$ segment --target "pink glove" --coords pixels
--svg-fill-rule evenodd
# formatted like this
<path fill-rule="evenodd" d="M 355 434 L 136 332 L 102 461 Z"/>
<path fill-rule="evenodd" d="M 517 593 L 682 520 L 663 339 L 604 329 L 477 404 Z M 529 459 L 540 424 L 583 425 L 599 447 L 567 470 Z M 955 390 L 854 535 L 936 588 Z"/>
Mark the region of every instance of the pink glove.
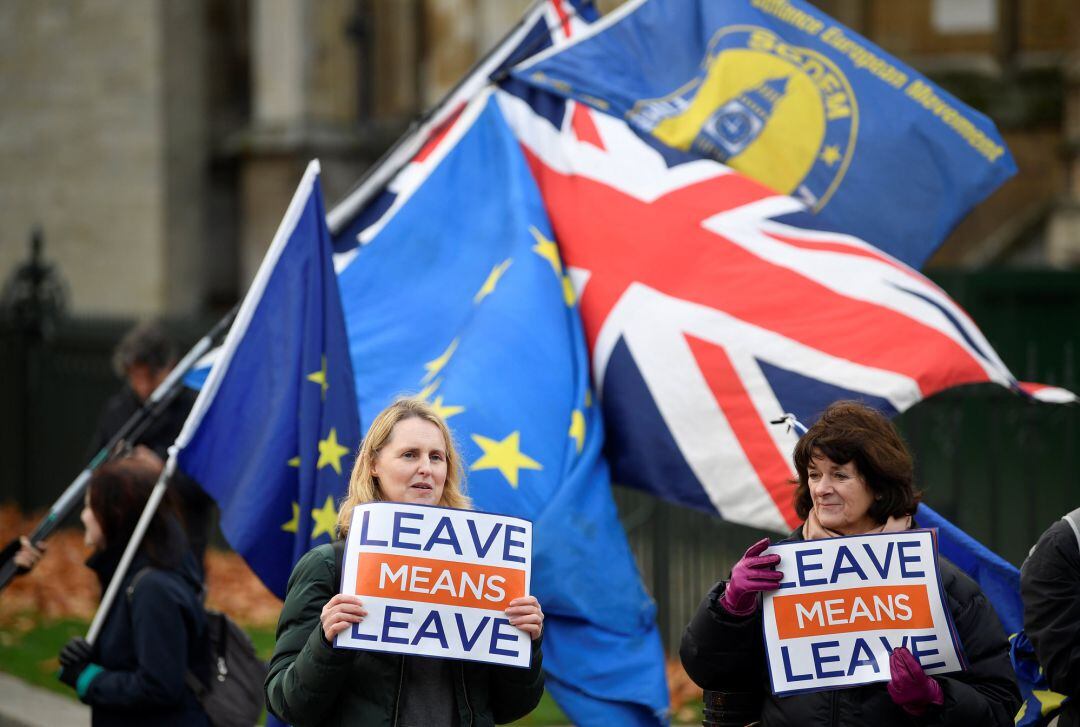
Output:
<path fill-rule="evenodd" d="M 764 556 L 759 555 L 770 546 L 768 538 L 763 538 L 748 549 L 732 570 L 732 575 L 719 602 L 725 611 L 734 616 L 748 616 L 758 608 L 758 592 L 776 590 L 783 577 L 782 573 L 773 568 L 780 562 L 780 555 L 772 554 Z"/>
<path fill-rule="evenodd" d="M 930 704 L 941 706 L 944 701 L 944 695 L 940 684 L 932 677 L 927 675 L 910 651 L 904 647 L 895 648 L 890 657 L 891 679 L 887 686 L 888 692 L 893 701 L 911 716 L 921 716 Z"/>

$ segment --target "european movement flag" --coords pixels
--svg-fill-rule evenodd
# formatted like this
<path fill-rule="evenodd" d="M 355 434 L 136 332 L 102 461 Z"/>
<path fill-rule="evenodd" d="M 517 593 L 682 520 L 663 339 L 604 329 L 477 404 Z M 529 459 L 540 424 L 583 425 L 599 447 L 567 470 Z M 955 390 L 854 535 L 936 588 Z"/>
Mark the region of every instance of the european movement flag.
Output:
<path fill-rule="evenodd" d="M 519 65 L 513 73 L 520 80 L 580 101 L 626 121 L 674 165 L 703 156 L 720 161 L 776 191 L 800 199 L 809 211 L 788 221 L 819 229 L 827 227 L 855 235 L 918 269 L 965 213 L 1016 172 L 1014 161 L 992 122 L 877 46 L 801 0 L 632 0 L 592 25 L 569 44 L 539 54 Z"/>

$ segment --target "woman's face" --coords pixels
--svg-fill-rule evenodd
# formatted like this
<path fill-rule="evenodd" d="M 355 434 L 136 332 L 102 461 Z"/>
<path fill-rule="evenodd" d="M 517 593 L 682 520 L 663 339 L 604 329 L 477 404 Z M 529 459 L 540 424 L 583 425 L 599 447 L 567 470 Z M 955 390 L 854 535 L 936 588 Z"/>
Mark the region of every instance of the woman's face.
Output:
<path fill-rule="evenodd" d="M 87 492 L 84 502 L 84 507 L 81 513 L 80 517 L 85 529 L 85 535 L 84 540 L 85 544 L 92 547 L 97 550 L 105 549 L 105 539 L 102 529 L 91 508 L 89 502 L 89 492 Z"/>
<path fill-rule="evenodd" d="M 378 486 L 384 498 L 392 502 L 437 505 L 441 500 L 447 474 L 446 443 L 439 427 L 424 419 L 413 417 L 400 421 L 394 425 L 389 438 L 376 455 L 372 474 L 378 478 Z"/>
<path fill-rule="evenodd" d="M 845 535 L 866 533 L 878 525 L 867 513 L 874 502 L 874 495 L 857 469 L 854 460 L 840 466 L 822 454 L 816 452 L 808 465 L 808 479 L 810 492 L 817 518 L 824 527 Z"/>

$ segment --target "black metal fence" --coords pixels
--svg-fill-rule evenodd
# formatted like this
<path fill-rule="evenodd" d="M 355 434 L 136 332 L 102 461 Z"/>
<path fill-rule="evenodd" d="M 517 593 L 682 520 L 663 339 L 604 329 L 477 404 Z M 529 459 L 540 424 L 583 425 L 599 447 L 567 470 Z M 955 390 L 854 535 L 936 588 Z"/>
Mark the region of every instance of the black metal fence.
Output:
<path fill-rule="evenodd" d="M 930 505 L 1014 564 L 1019 564 L 1040 533 L 1057 517 L 1080 504 L 1080 407 L 1033 404 L 998 387 L 984 385 L 951 390 L 921 402 L 897 419 L 915 454 L 918 480 Z M 14 330 L 0 330 L 0 499 L 31 510 L 48 506 L 86 462 L 88 444 L 100 406 L 119 384 L 109 368 L 110 351 L 131 321 L 82 321 L 59 325 L 48 340 L 35 341 Z M 1080 273 L 1013 273 L 945 274 L 933 276 L 969 311 L 1014 373 L 1020 378 L 1080 390 Z M 647 588 L 656 600 L 663 638 L 669 649 L 676 648 L 682 629 L 707 589 L 760 534 L 755 531 L 616 487 L 621 516 Z M 171 325 L 182 340 L 193 341 L 212 325 L 212 321 Z"/>

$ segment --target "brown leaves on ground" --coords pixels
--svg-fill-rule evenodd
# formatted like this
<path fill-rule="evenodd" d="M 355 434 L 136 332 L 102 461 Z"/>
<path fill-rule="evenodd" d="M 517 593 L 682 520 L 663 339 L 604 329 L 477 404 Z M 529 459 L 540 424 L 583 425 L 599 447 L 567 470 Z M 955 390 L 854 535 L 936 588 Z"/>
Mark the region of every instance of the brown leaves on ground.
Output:
<path fill-rule="evenodd" d="M 235 553 L 212 549 L 207 552 L 206 562 L 208 590 L 207 606 L 227 613 L 242 625 L 273 627 L 277 622 L 282 602 L 268 590 L 250 569 L 242 558 Z"/>
<path fill-rule="evenodd" d="M 694 683 L 687 674 L 679 659 L 675 658 L 667 660 L 666 669 L 666 674 L 669 691 L 671 714 L 676 721 L 683 722 L 689 721 L 689 716 L 680 714 L 688 703 L 701 701 L 703 697 L 703 690 Z"/>
<path fill-rule="evenodd" d="M 84 563 L 90 552 L 83 543 L 82 530 L 59 530 L 47 540 L 46 554 L 31 573 L 16 577 L 0 595 L 0 627 L 17 628 L 30 628 L 36 620 L 54 620 L 66 618 L 91 619 L 100 600 L 101 590 L 95 575 Z M 207 606 L 227 613 L 242 625 L 271 627 L 276 623 L 282 602 L 267 590 L 239 556 L 234 553 L 211 549 L 206 558 L 208 593 Z M 13 505 L 0 506 L 0 548 L 19 535 L 28 534 L 41 518 L 33 516 L 24 516 Z"/>

